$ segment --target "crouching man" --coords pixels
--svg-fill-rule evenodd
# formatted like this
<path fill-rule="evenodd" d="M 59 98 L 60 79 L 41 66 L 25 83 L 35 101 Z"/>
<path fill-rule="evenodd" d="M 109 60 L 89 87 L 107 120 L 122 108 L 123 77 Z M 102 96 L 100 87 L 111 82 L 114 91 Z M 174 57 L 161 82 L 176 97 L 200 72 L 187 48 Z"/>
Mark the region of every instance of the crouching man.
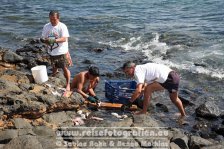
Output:
<path fill-rule="evenodd" d="M 100 101 L 98 97 L 96 95 L 94 91 L 94 90 L 99 82 L 99 68 L 95 66 L 90 66 L 88 70 L 89 71 L 85 71 L 81 72 L 74 76 L 74 78 L 71 84 L 71 91 L 75 91 L 81 94 L 83 97 L 84 98 L 93 103 L 99 103 Z"/>
<path fill-rule="evenodd" d="M 131 61 L 124 63 L 124 64 L 122 68 L 125 74 L 131 77 L 134 77 L 137 83 L 137 86 L 128 104 L 122 106 L 122 108 L 126 108 L 131 106 L 131 104 L 140 96 L 144 84 L 147 83 L 147 85 L 144 90 L 144 94 L 143 109 L 135 114 L 144 114 L 148 111 L 147 110 L 150 100 L 151 95 L 154 91 L 158 91 L 166 89 L 169 93 L 169 96 L 171 100 L 176 106 L 183 117 L 186 115 L 185 112 L 184 108 L 181 101 L 178 96 L 178 90 L 180 78 L 178 74 L 167 66 L 160 64 L 153 63 L 149 63 L 141 65 L 137 65 Z"/>

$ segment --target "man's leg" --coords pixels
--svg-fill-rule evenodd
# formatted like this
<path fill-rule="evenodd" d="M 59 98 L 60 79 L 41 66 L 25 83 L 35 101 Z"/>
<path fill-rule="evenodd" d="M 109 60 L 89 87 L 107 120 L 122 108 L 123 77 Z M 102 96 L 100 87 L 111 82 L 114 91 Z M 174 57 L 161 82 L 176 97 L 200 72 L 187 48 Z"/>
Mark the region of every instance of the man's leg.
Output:
<path fill-rule="evenodd" d="M 70 76 L 71 78 L 70 69 L 69 71 L 68 67 L 64 67 L 63 69 L 64 75 L 66 79 L 66 90 L 69 91 L 70 91 Z"/>
<path fill-rule="evenodd" d="M 54 56 L 50 56 L 51 64 L 52 68 L 52 72 L 51 76 L 54 77 L 55 77 L 58 72 L 58 69 L 56 65 L 57 61 L 57 60 Z"/>
<path fill-rule="evenodd" d="M 147 85 L 144 91 L 144 95 L 143 108 L 142 110 L 136 113 L 137 114 L 145 114 L 147 111 L 151 96 L 151 94 L 155 91 L 163 90 L 164 89 L 160 84 L 155 82 L 156 83 L 149 84 Z"/>
<path fill-rule="evenodd" d="M 171 93 L 170 94 L 170 98 L 171 100 L 176 106 L 179 110 L 181 114 L 181 116 L 186 116 L 186 114 L 182 103 L 178 96 L 178 92 L 173 92 Z"/>
<path fill-rule="evenodd" d="M 58 72 L 58 68 L 57 68 L 53 66 L 52 67 L 52 75 L 50 76 L 55 77 Z"/>

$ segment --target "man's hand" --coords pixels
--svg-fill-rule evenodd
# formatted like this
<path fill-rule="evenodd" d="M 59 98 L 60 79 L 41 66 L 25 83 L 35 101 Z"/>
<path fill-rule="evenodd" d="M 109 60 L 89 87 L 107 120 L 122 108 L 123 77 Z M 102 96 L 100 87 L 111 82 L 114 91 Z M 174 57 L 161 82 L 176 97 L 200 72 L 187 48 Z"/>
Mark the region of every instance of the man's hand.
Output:
<path fill-rule="evenodd" d="M 51 45 L 55 43 L 56 41 L 56 39 L 54 39 L 48 38 L 46 42 L 47 44 Z"/>
<path fill-rule="evenodd" d="M 56 41 L 56 39 L 46 38 L 40 38 L 40 40 L 43 44 L 44 43 L 51 45 L 55 43 Z"/>
<path fill-rule="evenodd" d="M 98 101 L 100 101 L 100 99 L 96 96 L 93 97 Z"/>
<path fill-rule="evenodd" d="M 125 110 L 130 108 L 132 106 L 132 102 L 130 102 L 129 99 L 127 103 L 122 105 L 121 107 L 121 111 L 125 111 Z"/>
<path fill-rule="evenodd" d="M 97 100 L 96 101 L 97 106 L 100 106 L 101 101 L 100 100 L 97 96 L 95 96 L 93 97 Z"/>
<path fill-rule="evenodd" d="M 94 97 L 90 96 L 88 96 L 87 100 L 88 100 L 92 103 L 96 103 L 96 99 Z"/>

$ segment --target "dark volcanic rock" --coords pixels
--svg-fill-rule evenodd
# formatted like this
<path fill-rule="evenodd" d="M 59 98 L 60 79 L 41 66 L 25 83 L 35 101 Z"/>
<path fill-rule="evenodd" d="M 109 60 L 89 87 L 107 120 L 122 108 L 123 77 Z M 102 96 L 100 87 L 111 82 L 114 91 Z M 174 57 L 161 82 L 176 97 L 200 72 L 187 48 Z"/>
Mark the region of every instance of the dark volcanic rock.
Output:
<path fill-rule="evenodd" d="M 168 107 L 165 105 L 160 103 L 156 103 L 156 107 L 158 107 L 161 111 L 165 112 L 168 112 Z"/>
<path fill-rule="evenodd" d="M 190 137 L 190 141 L 189 145 L 190 149 L 200 149 L 202 147 L 207 146 L 212 144 L 213 143 L 203 138 L 196 136 L 192 136 Z"/>
<path fill-rule="evenodd" d="M 221 113 L 219 108 L 214 102 L 208 101 L 198 107 L 196 110 L 196 115 L 200 117 L 209 118 L 215 118 L 219 117 Z"/>
<path fill-rule="evenodd" d="M 3 56 L 3 61 L 5 62 L 14 63 L 21 62 L 23 59 L 23 57 L 19 55 L 18 55 L 15 53 L 11 51 L 5 51 L 4 55 Z"/>
<path fill-rule="evenodd" d="M 178 130 L 175 130 L 173 133 L 173 138 L 172 136 L 171 142 L 173 142 L 177 145 L 182 149 L 189 149 L 188 144 L 188 137 L 182 132 Z"/>

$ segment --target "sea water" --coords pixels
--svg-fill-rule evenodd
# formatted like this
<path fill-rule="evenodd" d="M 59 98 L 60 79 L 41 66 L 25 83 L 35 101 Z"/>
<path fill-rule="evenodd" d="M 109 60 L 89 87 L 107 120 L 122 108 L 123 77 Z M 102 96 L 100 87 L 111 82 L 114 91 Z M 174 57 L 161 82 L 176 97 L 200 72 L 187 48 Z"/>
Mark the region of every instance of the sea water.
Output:
<path fill-rule="evenodd" d="M 82 62 L 88 60 L 100 68 L 101 74 L 112 73 L 121 67 L 124 62 L 131 59 L 140 59 L 168 65 L 179 72 L 181 76 L 181 88 L 187 88 L 195 92 L 199 92 L 217 101 L 220 107 L 224 106 L 223 102 L 224 58 L 224 0 L 218 0 L 137 0 L 81 0 L 53 1 L 47 0 L 43 1 L 33 0 L 2 0 L 0 7 L 0 46 L 14 50 L 23 46 L 29 38 L 40 38 L 43 26 L 49 21 L 48 16 L 49 10 L 55 9 L 60 11 L 60 20 L 67 25 L 70 34 L 69 43 L 69 49 L 75 66 L 70 69 L 73 76 L 80 71 L 86 70 L 89 65 Z M 100 95 L 104 89 L 104 79 L 111 79 L 116 78 L 116 75 L 111 78 L 107 78 L 107 76 L 102 76 L 100 84 L 97 91 Z M 95 48 L 104 49 L 101 53 L 94 52 Z"/>

